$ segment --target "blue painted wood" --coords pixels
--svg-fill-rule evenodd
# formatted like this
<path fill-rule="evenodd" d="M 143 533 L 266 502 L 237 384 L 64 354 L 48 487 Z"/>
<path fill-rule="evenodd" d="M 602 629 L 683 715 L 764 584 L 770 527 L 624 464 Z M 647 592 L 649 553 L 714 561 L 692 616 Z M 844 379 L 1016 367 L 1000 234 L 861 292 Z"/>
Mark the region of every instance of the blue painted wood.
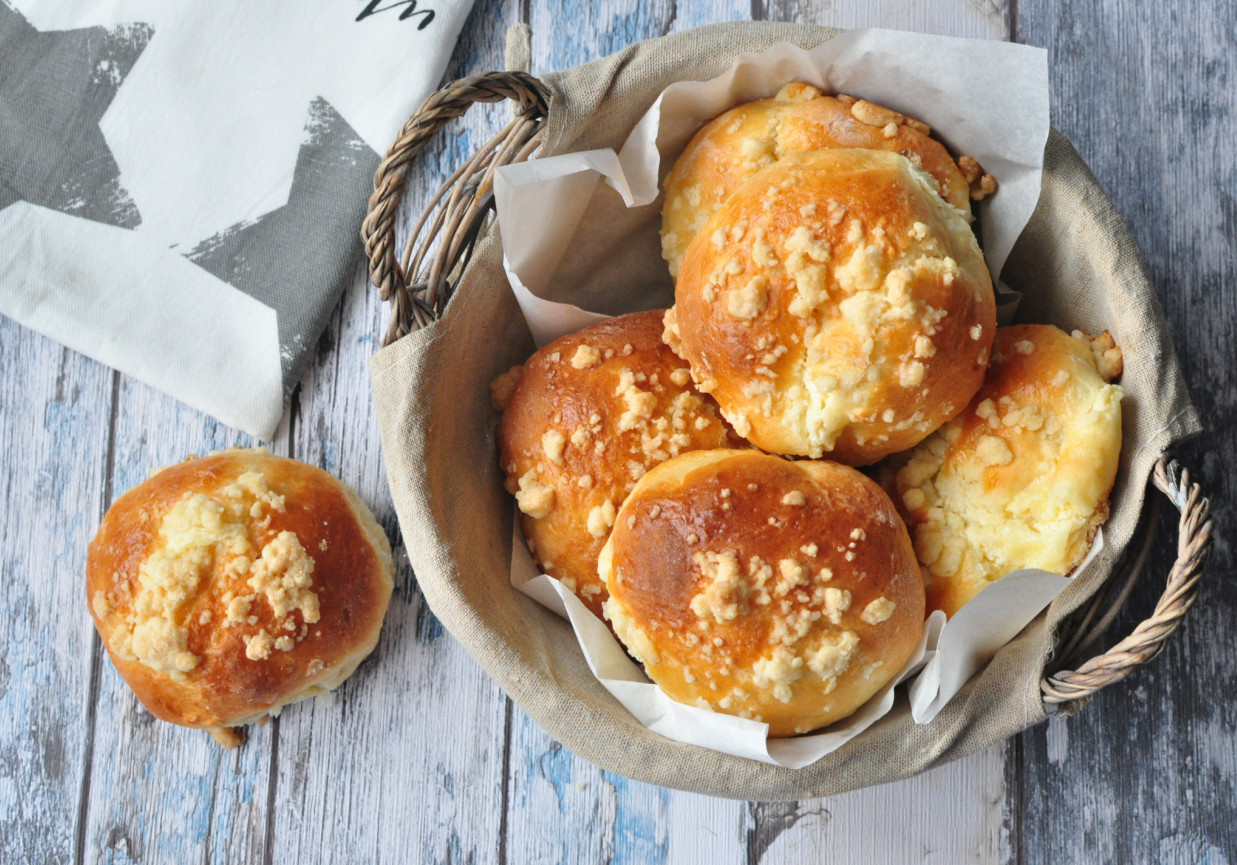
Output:
<path fill-rule="evenodd" d="M 1237 3 L 1162 4 L 1109 0 L 1091 3 L 1020 1 L 1017 39 L 1049 49 L 1053 122 L 1070 138 L 1128 222 L 1159 293 L 1179 357 L 1207 431 L 1183 450 L 1183 459 L 1213 496 L 1216 544 L 1197 603 L 1161 657 L 1116 686 L 1105 689 L 1078 716 L 1030 731 L 1021 738 L 1024 785 L 1020 861 L 1211 862 L 1237 862 L 1237 701 L 1237 652 L 1231 637 L 1237 617 L 1232 540 L 1237 535 L 1234 421 L 1237 417 L 1237 245 L 1237 88 Z M 1116 640 L 1152 610 L 1175 550 L 1175 520 L 1166 512 L 1160 523 L 1161 539 L 1129 604 L 1110 632 Z"/>
<path fill-rule="evenodd" d="M 206 732 L 185 729 L 154 719 L 140 704 L 99 648 L 102 655 L 95 699 L 94 751 L 83 828 L 83 859 L 93 862 L 259 861 L 265 848 L 268 808 L 269 768 L 275 733 L 274 725 L 252 727 L 247 746 L 225 753 Z M 113 460 L 110 487 L 114 497 L 147 478 L 152 471 L 179 461 L 189 455 L 234 446 L 252 446 L 259 443 L 134 380 L 121 377 L 115 409 Z M 270 450 L 287 455 L 288 449 L 286 420 Z"/>
<path fill-rule="evenodd" d="M 568 0 L 538 0 L 530 9 L 530 24 L 533 30 L 534 71 L 565 68 L 607 55 L 634 42 L 668 33 L 674 20 L 672 3 L 623 0 L 616 3 L 582 4 Z"/>
<path fill-rule="evenodd" d="M 674 4 L 674 12 L 669 32 L 677 32 L 709 24 L 749 20 L 753 18 L 754 4 L 749 0 L 683 0 Z"/>
<path fill-rule="evenodd" d="M 534 863 L 658 863 L 667 861 L 670 843 L 668 813 L 673 792 L 605 772 L 574 756 L 538 728 L 517 707 L 512 718 L 506 852 L 507 862 Z"/>
<path fill-rule="evenodd" d="M 580 3 L 575 0 L 537 0 L 530 5 L 530 22 L 533 32 L 533 72 L 564 68 L 593 60 L 615 52 L 635 42 L 710 23 L 750 19 L 752 3 L 741 0 L 662 0 L 653 3 L 642 0 L 621 0 L 605 3 Z"/>
<path fill-rule="evenodd" d="M 601 771 L 556 745 L 517 708 L 512 714 L 506 856 L 508 862 L 588 862 L 645 863 L 710 861 L 720 863 L 745 861 L 743 834 L 748 824 L 744 805 L 651 787 Z M 537 0 L 530 4 L 530 21 L 533 31 L 533 73 L 559 69 L 596 59 L 634 42 L 709 23 L 748 18 L 751 4 L 745 0 L 703 0 L 582 4 L 564 0 Z"/>
<path fill-rule="evenodd" d="M 104 368 L 0 316 L 0 451 L 6 460 L 0 487 L 0 706 L 0 862 L 55 862 L 71 860 L 77 844 L 79 802 L 91 745 L 90 698 L 93 629 L 84 606 L 85 549 L 99 517 L 107 463 L 112 374 Z"/>
<path fill-rule="evenodd" d="M 368 378 L 368 359 L 378 348 L 386 312 L 360 268 L 304 377 L 291 441 L 293 456 L 337 474 L 369 504 L 397 547 L 396 587 L 376 652 L 329 700 L 287 708 L 280 718 L 268 850 L 272 862 L 492 862 L 500 855 L 507 699 L 437 622 L 420 593 L 399 541 L 398 526 L 386 480 Z M 478 106 L 438 136 L 412 170 L 404 207 L 406 228 L 441 181 L 508 119 L 506 105 Z M 479 0 L 467 21 L 446 79 L 502 68 L 505 28 L 518 20 L 519 3 Z"/>

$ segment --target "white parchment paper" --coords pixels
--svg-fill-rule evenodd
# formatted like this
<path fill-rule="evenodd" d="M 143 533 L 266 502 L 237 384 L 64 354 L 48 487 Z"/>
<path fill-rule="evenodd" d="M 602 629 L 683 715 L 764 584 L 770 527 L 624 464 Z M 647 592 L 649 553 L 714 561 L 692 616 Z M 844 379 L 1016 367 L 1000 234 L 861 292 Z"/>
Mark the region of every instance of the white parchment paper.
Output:
<path fill-rule="evenodd" d="M 927 647 L 938 642 L 946 617 L 938 611 L 928 618 L 918 647 L 900 673 L 853 714 L 820 732 L 792 738 L 768 738 L 768 724 L 673 701 L 648 679 L 620 645 L 605 623 L 592 614 L 570 589 L 552 577 L 542 574 L 524 545 L 517 512 L 513 534 L 511 579 L 514 586 L 571 623 L 590 669 L 604 687 L 646 727 L 670 739 L 793 769 L 803 768 L 832 753 L 883 716 L 893 707 L 895 687 L 918 672 L 928 658 Z"/>
<path fill-rule="evenodd" d="M 555 156 L 499 169 L 495 190 L 506 272 L 538 346 L 608 317 L 570 302 L 573 279 L 581 295 L 610 310 L 636 310 L 653 273 L 669 287 L 664 263 L 656 259 L 659 183 L 699 125 L 738 103 L 771 96 L 783 85 L 795 80 L 874 101 L 923 120 L 954 153 L 972 155 L 998 180 L 999 192 L 982 205 L 979 219 L 987 263 L 995 281 L 1011 248 L 1033 212 L 1040 191 L 1043 152 L 1049 129 L 1046 52 L 1025 46 L 876 30 L 856 30 L 808 51 L 783 43 L 756 54 L 740 54 L 726 73 L 706 82 L 681 82 L 668 87 L 636 126 L 620 151 L 599 150 Z M 672 739 L 791 768 L 807 766 L 836 749 L 890 711 L 896 684 L 925 669 L 910 688 L 915 721 L 927 724 L 971 676 L 1068 584 L 1066 576 L 1022 570 L 990 587 L 946 625 L 940 612 L 928 618 L 918 653 L 897 678 L 849 718 L 821 732 L 791 739 L 768 739 L 765 724 L 676 703 L 648 680 L 601 623 L 570 591 L 538 569 L 521 539 L 518 518 L 512 546 L 512 584 L 571 622 L 588 663 L 603 685 L 647 727 Z M 613 255 L 608 235 L 625 232 L 652 233 L 649 258 Z M 1005 319 L 1015 298 L 1002 296 L 997 298 Z"/>
<path fill-rule="evenodd" d="M 1060 594 L 1075 576 L 1087 568 L 1103 548 L 1102 531 L 1098 531 L 1085 560 L 1068 577 L 1034 568 L 1014 571 L 991 584 L 965 605 L 937 632 L 929 636 L 922 671 L 909 686 L 912 718 L 920 725 L 931 722 L 972 676 Z"/>

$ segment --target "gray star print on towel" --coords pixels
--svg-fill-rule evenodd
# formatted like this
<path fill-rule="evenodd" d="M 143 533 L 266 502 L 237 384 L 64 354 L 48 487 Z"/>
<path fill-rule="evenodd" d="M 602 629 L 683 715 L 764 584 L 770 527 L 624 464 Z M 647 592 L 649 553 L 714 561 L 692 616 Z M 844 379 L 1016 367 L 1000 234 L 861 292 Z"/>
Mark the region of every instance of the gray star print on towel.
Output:
<path fill-rule="evenodd" d="M 418 18 L 399 3 L 378 3 L 364 13 L 355 2 L 324 1 L 309 14 L 300 0 L 217 0 L 212 4 L 123 0 L 0 0 L 0 250 L 0 313 L 259 438 L 271 438 L 362 256 L 359 232 L 379 154 L 441 76 L 472 0 L 438 0 Z M 399 88 L 378 87 L 399 75 Z"/>
<path fill-rule="evenodd" d="M 0 2 L 0 210 L 19 199 L 78 217 L 130 229 L 141 224 L 140 212 L 121 186 L 120 171 L 97 124 L 154 32 L 145 24 L 46 32 L 37 31 L 16 11 Z M 366 189 L 378 164 L 378 156 L 326 100 L 319 97 L 310 104 L 305 143 L 300 147 L 287 204 L 250 221 L 237 224 L 197 244 L 185 257 L 213 275 L 277 311 L 284 393 L 292 390 L 352 271 L 360 245 L 353 239 L 364 213 L 364 198 L 357 191 Z"/>
<path fill-rule="evenodd" d="M 110 30 L 100 27 L 39 33 L 15 10 L 0 2 L 0 211 L 19 199 L 71 215 L 129 229 L 141 223 L 140 213 L 119 183 L 120 172 L 97 125 L 129 71 L 150 40 L 153 30 L 146 24 L 137 23 Z"/>
<path fill-rule="evenodd" d="M 378 157 L 329 103 L 320 98 L 311 104 L 306 141 L 300 149 L 287 204 L 248 223 L 233 226 L 196 246 L 186 257 L 202 268 L 278 311 L 280 350 L 285 392 L 290 392 L 299 379 L 312 342 L 317 338 L 352 272 L 356 256 L 340 255 L 339 237 L 353 237 L 365 213 L 365 203 L 355 192 L 368 188 L 378 165 Z M 330 294 L 306 289 L 312 285 L 337 286 Z M 355 252 L 360 250 L 359 240 L 354 242 Z"/>

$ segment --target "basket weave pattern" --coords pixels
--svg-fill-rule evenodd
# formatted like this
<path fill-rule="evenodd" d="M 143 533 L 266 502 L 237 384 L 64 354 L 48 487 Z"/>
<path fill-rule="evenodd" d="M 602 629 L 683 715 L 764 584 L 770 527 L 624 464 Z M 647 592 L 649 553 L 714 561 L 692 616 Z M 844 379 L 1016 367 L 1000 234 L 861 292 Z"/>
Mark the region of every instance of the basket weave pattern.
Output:
<path fill-rule="evenodd" d="M 540 122 L 547 112 L 548 92 L 534 76 L 517 72 L 490 72 L 459 80 L 431 95 L 408 120 L 378 168 L 361 235 L 370 264 L 370 276 L 382 299 L 392 303 L 391 320 L 382 342 L 384 346 L 440 317 L 458 275 L 493 205 L 493 172 L 500 166 L 524 161 L 539 147 Z M 401 259 L 396 257 L 396 229 L 399 205 L 406 185 L 409 166 L 440 128 L 478 102 L 491 103 L 506 99 L 514 103 L 513 119 L 446 179 L 411 231 Z"/>

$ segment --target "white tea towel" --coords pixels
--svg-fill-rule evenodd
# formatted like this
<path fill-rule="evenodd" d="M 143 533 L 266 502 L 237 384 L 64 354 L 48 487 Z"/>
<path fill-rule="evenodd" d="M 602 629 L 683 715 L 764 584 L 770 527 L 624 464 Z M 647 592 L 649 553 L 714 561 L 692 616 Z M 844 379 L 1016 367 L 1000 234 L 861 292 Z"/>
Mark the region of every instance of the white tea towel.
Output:
<path fill-rule="evenodd" d="M 141 0 L 0 0 L 0 313 L 152 385 L 237 428 L 263 438 L 272 437 L 286 401 L 354 268 L 359 251 L 358 230 L 379 158 L 414 108 L 438 85 L 472 0 L 218 0 L 207 4 Z"/>

